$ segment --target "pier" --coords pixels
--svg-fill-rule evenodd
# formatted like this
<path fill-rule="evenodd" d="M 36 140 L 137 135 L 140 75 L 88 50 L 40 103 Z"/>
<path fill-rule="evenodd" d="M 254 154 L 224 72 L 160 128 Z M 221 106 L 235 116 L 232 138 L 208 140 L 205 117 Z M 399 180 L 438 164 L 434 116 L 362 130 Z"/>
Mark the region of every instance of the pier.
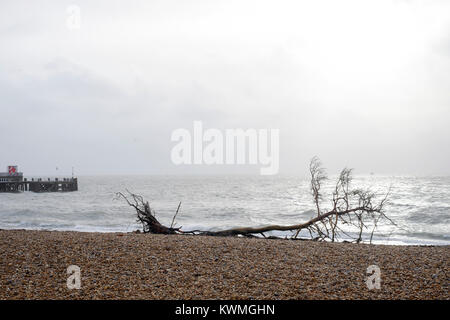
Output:
<path fill-rule="evenodd" d="M 78 183 L 77 178 L 65 178 L 61 180 L 57 178 L 53 180 L 44 180 L 40 179 L 28 181 L 25 179 L 19 182 L 0 182 L 0 192 L 21 192 L 25 191 L 38 192 L 65 192 L 78 191 Z"/>
<path fill-rule="evenodd" d="M 17 166 L 8 166 L 8 172 L 4 173 L 0 173 L 0 192 L 23 192 L 28 191 L 41 193 L 42 192 L 69 192 L 78 191 L 78 179 L 73 177 L 71 178 L 54 178 L 53 180 L 49 178 L 47 180 L 40 178 L 33 178 L 30 180 L 23 178 L 23 173 L 17 171 Z"/>

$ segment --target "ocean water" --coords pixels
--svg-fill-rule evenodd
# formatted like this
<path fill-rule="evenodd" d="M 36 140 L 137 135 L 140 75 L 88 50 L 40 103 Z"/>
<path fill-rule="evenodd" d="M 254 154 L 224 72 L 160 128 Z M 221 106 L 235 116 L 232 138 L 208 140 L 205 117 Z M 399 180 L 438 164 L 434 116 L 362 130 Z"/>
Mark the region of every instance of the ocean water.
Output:
<path fill-rule="evenodd" d="M 175 224 L 185 230 L 199 229 L 214 230 L 242 226 L 260 226 L 270 224 L 294 224 L 306 221 L 315 215 L 314 206 L 309 188 L 309 180 L 290 176 L 102 176 L 95 177 L 79 177 L 79 191 L 70 193 L 44 193 L 40 194 L 28 192 L 14 194 L 0 193 L 0 229 L 73 230 L 77 231 L 128 232 L 140 229 L 135 213 L 123 200 L 117 198 L 116 192 L 128 190 L 143 196 L 149 201 L 161 223 L 169 225 L 180 201 L 183 202 Z M 352 186 L 357 187 L 369 187 L 381 195 L 391 187 L 389 203 L 386 207 L 386 214 L 396 222 L 397 226 L 381 224 L 373 242 L 384 244 L 417 244 L 450 245 L 450 177 L 402 177 L 372 175 L 355 177 Z M 330 208 L 329 200 L 334 180 L 331 176 L 328 187 L 324 189 L 323 209 Z M 281 233 L 275 235 L 290 235 Z"/>

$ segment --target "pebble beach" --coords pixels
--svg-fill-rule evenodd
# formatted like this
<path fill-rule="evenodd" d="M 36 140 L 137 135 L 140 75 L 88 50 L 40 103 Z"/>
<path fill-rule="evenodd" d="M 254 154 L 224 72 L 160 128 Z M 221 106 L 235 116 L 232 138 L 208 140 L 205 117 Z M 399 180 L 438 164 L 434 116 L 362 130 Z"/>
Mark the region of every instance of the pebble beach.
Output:
<path fill-rule="evenodd" d="M 0 230 L 0 299 L 264 299 L 449 299 L 449 270 L 450 246 L 398 246 L 282 240 L 193 236 L 177 236 L 131 233 L 96 233 L 49 231 Z M 67 284 L 68 275 L 67 268 L 72 265 L 80 267 L 81 289 L 68 289 Z M 380 289 L 369 289 L 366 283 L 368 277 L 367 268 L 374 264 L 380 268 Z"/>

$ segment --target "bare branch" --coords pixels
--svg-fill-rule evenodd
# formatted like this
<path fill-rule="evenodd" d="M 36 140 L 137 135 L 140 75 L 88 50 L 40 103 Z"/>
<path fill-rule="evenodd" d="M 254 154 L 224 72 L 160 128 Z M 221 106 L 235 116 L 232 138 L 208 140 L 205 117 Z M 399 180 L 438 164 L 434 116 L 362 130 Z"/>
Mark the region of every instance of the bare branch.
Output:
<path fill-rule="evenodd" d="M 175 214 L 173 217 L 172 222 L 170 228 L 173 228 L 175 221 L 176 217 L 178 214 L 179 210 L 181 206 L 181 202 L 180 201 Z"/>

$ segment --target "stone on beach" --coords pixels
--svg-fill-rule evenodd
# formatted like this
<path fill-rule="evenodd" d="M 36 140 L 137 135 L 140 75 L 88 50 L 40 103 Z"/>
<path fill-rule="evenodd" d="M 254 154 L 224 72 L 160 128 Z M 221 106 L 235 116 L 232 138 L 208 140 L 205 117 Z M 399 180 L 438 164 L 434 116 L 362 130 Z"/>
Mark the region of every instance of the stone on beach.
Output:
<path fill-rule="evenodd" d="M 397 246 L 281 240 L 169 235 L 65 232 L 48 231 L 0 230 L 0 299 L 444 299 L 449 300 L 448 276 L 449 246 Z M 368 290 L 367 283 L 367 267 L 375 264 L 381 269 L 381 289 Z M 71 265 L 78 265 L 81 271 L 81 289 L 67 289 L 67 268 Z"/>

